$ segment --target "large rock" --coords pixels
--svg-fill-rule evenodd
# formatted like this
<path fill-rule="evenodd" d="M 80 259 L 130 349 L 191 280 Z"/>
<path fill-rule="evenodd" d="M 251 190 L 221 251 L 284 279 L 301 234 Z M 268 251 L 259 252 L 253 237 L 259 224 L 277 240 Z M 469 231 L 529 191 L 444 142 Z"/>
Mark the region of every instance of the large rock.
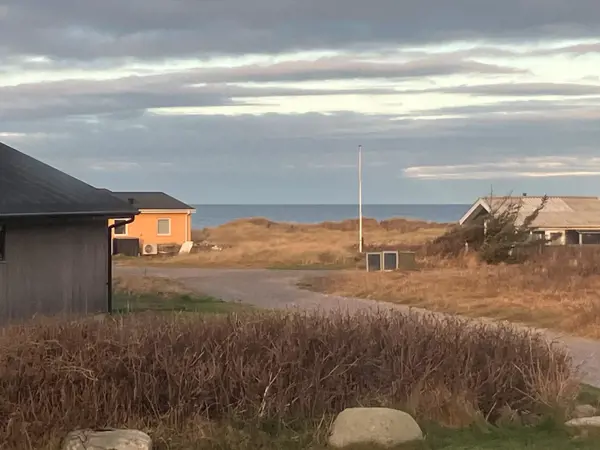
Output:
<path fill-rule="evenodd" d="M 337 448 L 343 448 L 354 445 L 367 445 L 372 444 L 384 447 L 393 447 L 404 443 L 422 440 L 423 434 L 419 426 L 411 416 L 403 411 L 386 408 L 347 408 L 339 414 L 332 425 L 328 441 L 330 446 Z"/>
<path fill-rule="evenodd" d="M 100 430 L 78 430 L 68 434 L 64 441 L 62 449 L 65 450 L 152 450 L 152 441 L 148 435 L 138 430 L 119 429 L 102 429 Z"/>
<path fill-rule="evenodd" d="M 600 428 L 600 416 L 596 416 L 592 417 L 576 418 L 568 421 L 564 424 L 568 427 L 575 428 Z"/>
<path fill-rule="evenodd" d="M 587 404 L 582 404 L 584 405 L 577 405 L 574 409 L 573 414 L 573 418 L 581 418 L 592 417 L 596 415 L 597 411 L 595 407 L 591 405 Z"/>

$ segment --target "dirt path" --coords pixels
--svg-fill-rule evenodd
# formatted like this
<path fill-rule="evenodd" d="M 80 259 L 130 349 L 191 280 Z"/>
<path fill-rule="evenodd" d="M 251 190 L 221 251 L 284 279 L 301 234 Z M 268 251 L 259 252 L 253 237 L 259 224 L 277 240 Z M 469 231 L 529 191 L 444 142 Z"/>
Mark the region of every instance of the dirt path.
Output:
<path fill-rule="evenodd" d="M 337 310 L 352 312 L 368 310 L 388 310 L 429 312 L 422 309 L 384 302 L 327 295 L 299 289 L 296 285 L 303 277 L 313 275 L 323 275 L 323 271 L 301 271 L 246 269 L 217 269 L 137 267 L 115 267 L 115 274 L 124 273 L 142 274 L 152 276 L 159 276 L 178 279 L 191 289 L 226 301 L 241 302 L 265 308 L 332 311 Z M 576 365 L 580 366 L 583 381 L 600 388 L 600 341 L 570 336 L 543 330 L 549 339 L 559 340 L 569 349 Z"/>

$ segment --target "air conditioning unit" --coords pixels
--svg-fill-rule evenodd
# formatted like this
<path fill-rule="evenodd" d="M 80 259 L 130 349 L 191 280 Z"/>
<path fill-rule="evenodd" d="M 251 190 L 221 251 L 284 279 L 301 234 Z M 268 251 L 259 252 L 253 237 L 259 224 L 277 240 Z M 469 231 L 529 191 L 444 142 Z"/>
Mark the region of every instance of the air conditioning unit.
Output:
<path fill-rule="evenodd" d="M 158 253 L 158 245 L 156 244 L 143 244 L 142 253 L 144 255 L 157 255 Z"/>

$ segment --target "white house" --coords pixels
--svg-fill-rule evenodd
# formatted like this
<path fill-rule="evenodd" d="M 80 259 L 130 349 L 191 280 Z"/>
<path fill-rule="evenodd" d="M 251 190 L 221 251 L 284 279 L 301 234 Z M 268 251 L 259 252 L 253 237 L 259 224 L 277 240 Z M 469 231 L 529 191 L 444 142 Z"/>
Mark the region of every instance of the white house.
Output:
<path fill-rule="evenodd" d="M 547 202 L 532 225 L 536 234 L 544 235 L 553 245 L 592 244 L 600 244 L 600 197 L 553 196 L 548 198 Z M 513 197 L 481 197 L 475 202 L 460 220 L 460 225 L 466 225 L 487 215 L 494 211 L 500 210 L 520 202 L 521 206 L 518 220 L 522 220 L 533 212 L 541 204 L 543 197 L 539 196 L 529 196 L 525 195 Z"/>

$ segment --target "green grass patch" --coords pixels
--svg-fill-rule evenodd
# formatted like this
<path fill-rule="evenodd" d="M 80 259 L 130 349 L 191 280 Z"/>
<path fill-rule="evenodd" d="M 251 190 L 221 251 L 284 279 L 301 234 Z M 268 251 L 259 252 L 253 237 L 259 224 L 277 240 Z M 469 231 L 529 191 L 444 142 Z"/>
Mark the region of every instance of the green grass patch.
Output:
<path fill-rule="evenodd" d="M 224 301 L 208 296 L 197 296 L 186 294 L 131 294 L 123 292 L 115 292 L 113 299 L 113 311 L 119 313 L 124 313 L 148 311 L 167 312 L 193 312 L 209 314 L 224 314 L 234 312 L 250 311 L 253 308 L 249 305 Z"/>
<path fill-rule="evenodd" d="M 591 437 L 587 438 L 576 437 L 561 426 L 547 422 L 535 427 L 510 427 L 504 428 L 490 427 L 476 427 L 464 429 L 446 429 L 435 426 L 424 427 L 425 441 L 398 446 L 394 450 L 577 450 L 594 450 L 600 448 L 600 439 Z M 326 429 L 297 431 L 284 429 L 272 430 L 259 426 L 245 426 L 239 427 L 233 424 L 224 424 L 215 428 L 201 440 L 190 436 L 180 438 L 170 439 L 172 450 L 248 450 L 252 449 L 273 450 L 327 450 L 326 439 Z M 355 446 L 352 450 L 381 450 L 381 447 L 369 445 Z M 158 449 L 164 448 L 158 445 Z"/>
<path fill-rule="evenodd" d="M 475 428 L 456 430 L 433 428 L 426 430 L 426 438 L 425 442 L 415 445 L 404 447 L 408 449 L 423 450 L 461 450 L 473 449 L 482 450 L 520 450 L 524 449 L 541 450 L 597 449 L 600 445 L 600 440 L 596 438 L 583 439 L 575 436 L 563 427 L 549 421 L 535 427 L 518 426 L 502 428 L 493 427 L 485 428 Z"/>

